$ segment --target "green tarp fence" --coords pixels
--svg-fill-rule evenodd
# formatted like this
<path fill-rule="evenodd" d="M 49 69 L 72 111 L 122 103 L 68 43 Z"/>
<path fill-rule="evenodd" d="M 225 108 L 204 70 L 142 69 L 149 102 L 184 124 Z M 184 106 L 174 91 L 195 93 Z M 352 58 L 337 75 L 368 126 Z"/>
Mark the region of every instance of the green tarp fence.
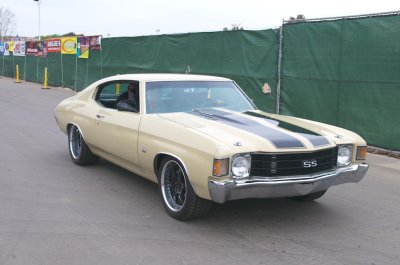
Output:
<path fill-rule="evenodd" d="M 19 65 L 21 80 L 43 83 L 44 67 L 48 66 L 49 85 L 68 87 L 79 91 L 98 79 L 116 74 L 154 72 L 205 74 L 228 77 L 234 80 L 241 86 L 260 109 L 270 112 L 276 112 L 278 101 L 280 114 L 298 116 L 339 126 L 355 131 L 367 140 L 368 144 L 400 151 L 400 16 L 394 15 L 370 17 L 296 23 L 284 23 L 282 32 L 275 30 L 245 31 L 234 31 L 114 38 L 106 38 L 102 40 L 102 51 L 92 51 L 88 59 L 78 59 L 73 55 L 62 55 L 58 53 L 49 53 L 47 58 L 6 56 L 0 58 L 0 68 L 3 76 L 15 77 L 15 64 Z M 268 95 L 263 94 L 261 89 L 266 82 L 272 88 L 272 94 Z M 281 68 L 280 85 L 277 89 L 279 64 Z M 282 53 L 278 52 L 281 43 Z M 283 37 L 280 44 L 280 32 Z"/>
<path fill-rule="evenodd" d="M 254 100 L 255 104 L 270 112 L 275 110 L 275 98 L 271 96 L 265 97 L 261 89 L 266 82 L 271 88 L 276 89 L 278 52 L 278 33 L 273 30 L 262 30 L 260 31 L 242 31 L 199 33 L 137 37 L 108 38 L 102 39 L 102 51 L 91 51 L 89 59 L 76 59 L 75 55 L 62 55 L 58 53 L 48 53 L 48 58 L 7 56 L 1 57 L 4 62 L 4 76 L 14 77 L 15 65 L 19 65 L 21 79 L 36 82 L 43 83 L 44 67 L 48 66 L 49 85 L 68 87 L 78 91 L 100 78 L 118 74 L 151 72 L 184 73 L 216 75 L 234 79 L 247 93 Z M 26 72 L 22 71 L 25 65 L 26 58 Z"/>
<path fill-rule="evenodd" d="M 368 144 L 400 151 L 400 15 L 352 19 L 342 19 L 335 21 L 326 21 L 292 24 L 284 24 L 283 29 L 282 83 L 281 87 L 280 112 L 284 114 L 302 117 L 339 126 L 356 132 L 366 139 Z"/>

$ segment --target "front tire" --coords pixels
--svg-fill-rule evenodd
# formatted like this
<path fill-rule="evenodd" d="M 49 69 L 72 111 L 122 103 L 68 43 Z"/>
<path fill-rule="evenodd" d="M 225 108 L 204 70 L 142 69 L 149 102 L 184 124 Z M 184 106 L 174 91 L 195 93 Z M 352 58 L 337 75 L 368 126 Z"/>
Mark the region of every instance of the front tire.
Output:
<path fill-rule="evenodd" d="M 162 160 L 158 175 L 159 189 L 164 207 L 170 216 L 179 220 L 187 220 L 204 216 L 209 212 L 212 202 L 208 200 L 198 197 L 194 191 L 190 183 L 185 170 L 181 163 L 176 159 L 172 157 L 167 157 Z"/>
<path fill-rule="evenodd" d="M 318 192 L 317 192 L 302 196 L 290 197 L 290 199 L 297 201 L 313 201 L 320 198 L 321 197 L 325 194 L 327 190 L 323 190 Z"/>
<path fill-rule="evenodd" d="M 85 142 L 79 129 L 76 125 L 71 125 L 68 131 L 68 143 L 69 151 L 72 161 L 76 164 L 80 165 L 84 165 L 93 164 L 97 162 L 99 158 L 91 152 L 89 148 Z"/>

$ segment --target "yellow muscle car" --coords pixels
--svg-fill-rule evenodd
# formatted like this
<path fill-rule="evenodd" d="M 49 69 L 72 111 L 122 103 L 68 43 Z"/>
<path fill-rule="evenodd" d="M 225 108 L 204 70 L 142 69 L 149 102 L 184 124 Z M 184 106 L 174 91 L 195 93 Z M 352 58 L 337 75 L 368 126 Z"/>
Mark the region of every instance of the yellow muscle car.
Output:
<path fill-rule="evenodd" d="M 172 217 L 183 220 L 205 215 L 210 209 L 212 202 L 223 203 L 227 201 L 248 198 L 290 197 L 296 200 L 306 201 L 318 199 L 333 185 L 351 182 L 359 182 L 367 172 L 369 166 L 365 163 L 366 153 L 366 142 L 355 133 L 333 126 L 313 121 L 286 116 L 266 113 L 258 109 L 234 81 L 224 78 L 209 76 L 169 74 L 132 74 L 112 76 L 95 82 L 76 95 L 63 101 L 56 107 L 55 114 L 58 125 L 68 136 L 68 149 L 73 162 L 79 165 L 93 164 L 101 157 L 151 181 L 158 183 L 161 197 L 165 209 Z"/>

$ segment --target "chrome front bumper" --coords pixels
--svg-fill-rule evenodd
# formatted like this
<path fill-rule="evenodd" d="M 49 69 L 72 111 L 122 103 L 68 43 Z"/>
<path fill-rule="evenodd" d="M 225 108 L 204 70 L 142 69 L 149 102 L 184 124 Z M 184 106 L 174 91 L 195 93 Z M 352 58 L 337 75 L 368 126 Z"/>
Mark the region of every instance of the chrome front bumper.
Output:
<path fill-rule="evenodd" d="M 230 179 L 220 180 L 214 178 L 209 180 L 209 188 L 212 200 L 218 203 L 222 203 L 231 200 L 250 198 L 262 198 L 285 197 L 301 196 L 327 189 L 332 186 L 344 183 L 359 182 L 365 175 L 369 168 L 368 164 L 355 164 L 325 172 L 316 174 L 275 178 L 259 177 L 254 177 L 249 179 L 239 180 Z"/>

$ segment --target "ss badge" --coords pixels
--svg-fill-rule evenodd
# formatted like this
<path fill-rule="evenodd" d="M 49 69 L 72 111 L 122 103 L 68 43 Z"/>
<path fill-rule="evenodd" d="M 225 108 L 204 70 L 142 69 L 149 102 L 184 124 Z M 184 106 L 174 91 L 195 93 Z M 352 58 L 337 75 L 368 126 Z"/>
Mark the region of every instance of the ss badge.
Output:
<path fill-rule="evenodd" d="M 317 160 L 313 159 L 314 160 L 303 160 L 303 168 L 309 168 L 316 167 L 317 165 Z"/>

